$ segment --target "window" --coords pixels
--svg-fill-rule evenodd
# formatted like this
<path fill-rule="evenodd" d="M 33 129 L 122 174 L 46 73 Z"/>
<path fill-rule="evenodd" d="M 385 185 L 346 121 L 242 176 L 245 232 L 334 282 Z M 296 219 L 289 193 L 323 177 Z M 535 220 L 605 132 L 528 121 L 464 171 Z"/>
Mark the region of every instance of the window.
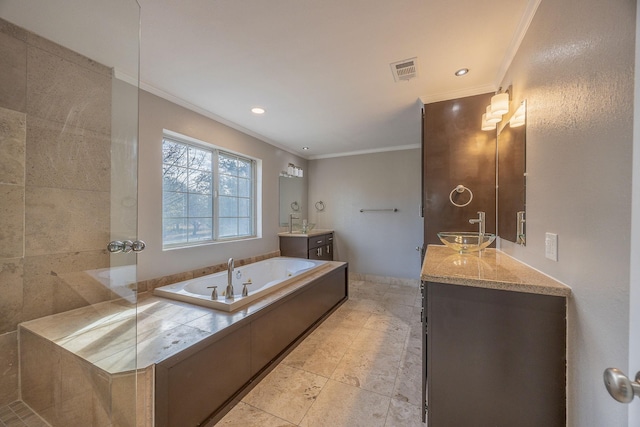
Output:
<path fill-rule="evenodd" d="M 169 248 L 186 246 L 224 240 L 233 240 L 251 237 L 255 237 L 255 181 L 256 161 L 251 159 L 210 147 L 201 146 L 165 136 L 163 140 L 163 248 Z"/>

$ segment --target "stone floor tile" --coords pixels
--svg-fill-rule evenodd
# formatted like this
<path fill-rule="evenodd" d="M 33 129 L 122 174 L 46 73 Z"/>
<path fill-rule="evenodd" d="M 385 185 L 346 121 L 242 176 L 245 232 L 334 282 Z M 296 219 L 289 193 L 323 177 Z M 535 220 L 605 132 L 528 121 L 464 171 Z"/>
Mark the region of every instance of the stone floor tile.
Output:
<path fill-rule="evenodd" d="M 223 418 L 216 424 L 217 426 L 234 427 L 281 427 L 296 426 L 264 411 L 242 402 L 240 402 Z"/>
<path fill-rule="evenodd" d="M 328 380 L 324 377 L 285 365 L 281 363 L 255 387 L 242 401 L 261 410 L 295 424 L 300 422 Z"/>
<path fill-rule="evenodd" d="M 335 381 L 330 380 L 326 385 L 299 425 L 303 427 L 380 427 L 384 426 L 390 402 L 390 398 L 365 390 Z"/>

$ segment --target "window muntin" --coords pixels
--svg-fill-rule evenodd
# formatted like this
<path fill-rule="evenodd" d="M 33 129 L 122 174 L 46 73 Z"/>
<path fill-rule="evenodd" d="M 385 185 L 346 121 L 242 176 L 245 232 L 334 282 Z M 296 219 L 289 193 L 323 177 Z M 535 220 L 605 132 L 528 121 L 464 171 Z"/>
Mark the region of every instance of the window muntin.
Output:
<path fill-rule="evenodd" d="M 198 146 L 164 136 L 163 142 L 163 248 L 172 248 L 217 241 L 241 239 L 255 236 L 255 179 L 256 161 L 214 148 Z"/>

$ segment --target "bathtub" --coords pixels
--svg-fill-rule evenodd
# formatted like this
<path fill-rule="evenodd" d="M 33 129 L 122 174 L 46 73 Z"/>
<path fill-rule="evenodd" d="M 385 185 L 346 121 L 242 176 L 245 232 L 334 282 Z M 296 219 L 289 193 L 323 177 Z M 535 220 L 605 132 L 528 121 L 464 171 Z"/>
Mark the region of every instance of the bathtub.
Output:
<path fill-rule="evenodd" d="M 234 297 L 228 300 L 224 294 L 227 284 L 227 271 L 217 273 L 168 285 L 154 289 L 154 295 L 229 312 L 234 311 L 256 300 L 289 284 L 303 276 L 321 267 L 326 261 L 281 257 L 277 257 L 235 268 L 232 281 L 234 289 Z M 248 296 L 242 296 L 243 283 L 248 283 Z M 217 286 L 218 298 L 212 299 L 212 286 Z"/>

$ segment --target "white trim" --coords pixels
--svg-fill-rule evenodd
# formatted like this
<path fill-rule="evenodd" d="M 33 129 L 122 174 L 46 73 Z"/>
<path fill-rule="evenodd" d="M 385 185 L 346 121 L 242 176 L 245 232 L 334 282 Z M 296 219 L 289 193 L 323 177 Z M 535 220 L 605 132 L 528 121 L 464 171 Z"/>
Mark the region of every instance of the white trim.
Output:
<path fill-rule="evenodd" d="M 525 9 L 525 11 L 522 15 L 510 44 L 507 49 L 499 70 L 497 74 L 495 82 L 496 86 L 500 85 L 506 74 L 520 46 L 537 10 L 537 9 L 542 0 L 529 0 Z"/>
<path fill-rule="evenodd" d="M 384 147 L 380 148 L 355 151 L 340 153 L 336 153 L 319 155 L 315 155 L 308 157 L 308 160 L 314 160 L 330 158 L 351 156 L 358 155 L 386 152 L 408 150 L 421 148 L 421 144 L 413 144 L 409 145 L 406 145 L 390 147 Z"/>
<path fill-rule="evenodd" d="M 134 77 L 121 71 L 118 68 L 114 67 L 113 70 L 113 77 L 136 87 L 140 86 L 139 85 L 139 81 L 138 77 Z"/>

